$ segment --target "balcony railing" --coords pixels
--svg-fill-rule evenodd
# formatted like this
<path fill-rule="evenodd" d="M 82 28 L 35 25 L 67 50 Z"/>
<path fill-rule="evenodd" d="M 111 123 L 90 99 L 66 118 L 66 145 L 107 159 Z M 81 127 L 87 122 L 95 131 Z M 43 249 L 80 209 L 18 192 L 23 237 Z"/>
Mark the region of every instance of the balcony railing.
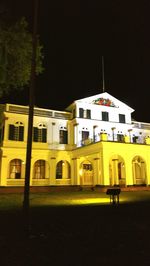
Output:
<path fill-rule="evenodd" d="M 122 143 L 140 144 L 143 144 L 150 145 L 150 137 L 145 137 L 134 140 L 132 136 L 123 135 L 122 139 L 118 139 L 118 138 L 117 134 L 111 135 L 109 135 L 107 133 L 101 134 L 98 139 L 95 135 L 93 139 L 91 138 L 79 141 L 75 146 L 78 147 L 84 146 L 98 142 L 103 141 L 115 142 Z"/>

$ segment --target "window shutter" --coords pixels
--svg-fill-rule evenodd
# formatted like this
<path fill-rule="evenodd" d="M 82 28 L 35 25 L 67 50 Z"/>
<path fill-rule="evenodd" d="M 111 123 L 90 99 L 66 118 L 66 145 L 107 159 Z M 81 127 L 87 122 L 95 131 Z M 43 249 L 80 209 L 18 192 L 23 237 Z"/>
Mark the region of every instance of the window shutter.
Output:
<path fill-rule="evenodd" d="M 11 125 L 10 123 L 9 128 L 9 137 L 8 135 L 9 140 L 14 140 L 14 125 Z"/>
<path fill-rule="evenodd" d="M 38 142 L 38 129 L 39 128 L 35 127 L 33 129 L 33 140 L 34 142 Z"/>
<path fill-rule="evenodd" d="M 63 142 L 65 144 L 69 143 L 68 142 L 68 132 L 66 131 L 64 131 Z"/>
<path fill-rule="evenodd" d="M 24 139 L 24 126 L 19 126 L 19 141 L 23 141 Z"/>
<path fill-rule="evenodd" d="M 42 142 L 46 143 L 47 141 L 47 129 L 46 128 L 42 128 Z"/>
<path fill-rule="evenodd" d="M 90 119 L 91 117 L 91 110 L 87 109 L 87 118 Z"/>
<path fill-rule="evenodd" d="M 83 118 L 84 114 L 84 112 L 83 108 L 79 108 L 79 117 L 82 118 Z"/>

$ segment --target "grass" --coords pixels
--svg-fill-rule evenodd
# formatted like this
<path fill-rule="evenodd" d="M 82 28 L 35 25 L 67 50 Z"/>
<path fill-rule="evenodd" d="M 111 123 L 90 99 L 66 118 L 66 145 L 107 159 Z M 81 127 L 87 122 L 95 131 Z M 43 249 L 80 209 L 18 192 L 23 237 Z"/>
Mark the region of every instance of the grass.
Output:
<path fill-rule="evenodd" d="M 55 193 L 57 192 L 45 193 L 30 193 L 30 207 L 32 208 L 36 207 L 53 206 L 66 206 L 87 205 L 106 205 L 110 204 L 109 196 L 104 193 L 102 193 L 94 191 L 86 191 L 70 192 L 66 191 L 68 192 L 61 192 Z M 23 194 L 19 193 L 18 194 L 14 194 L 8 193 L 10 194 L 1 194 L 0 197 L 0 210 L 5 210 L 20 209 L 22 208 L 23 198 Z M 150 191 L 136 191 L 132 192 L 121 192 L 120 197 L 120 204 L 127 203 L 131 203 L 145 201 L 149 201 L 150 199 Z"/>
<path fill-rule="evenodd" d="M 109 197 L 104 193 L 88 191 L 83 191 L 79 192 L 72 192 L 33 193 L 30 194 L 30 230 L 27 238 L 24 233 L 24 218 L 21 211 L 23 198 L 22 194 L 0 194 L 0 266 L 39 266 L 55 266 L 59 265 L 66 266 L 99 266 L 140 265 L 149 266 L 150 258 L 149 248 L 150 228 L 150 218 L 149 214 L 150 206 L 150 191 L 136 192 L 122 192 L 120 196 L 120 205 L 111 205 L 109 202 Z"/>

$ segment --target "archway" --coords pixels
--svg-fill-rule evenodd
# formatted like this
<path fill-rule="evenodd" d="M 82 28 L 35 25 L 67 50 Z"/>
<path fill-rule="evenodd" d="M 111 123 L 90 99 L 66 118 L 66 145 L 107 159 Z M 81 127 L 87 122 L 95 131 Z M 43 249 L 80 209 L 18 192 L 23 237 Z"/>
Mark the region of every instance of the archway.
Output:
<path fill-rule="evenodd" d="M 132 165 L 133 177 L 133 183 L 137 185 L 141 185 L 146 184 L 146 166 L 145 162 L 141 156 L 135 156 L 132 161 Z"/>
<path fill-rule="evenodd" d="M 125 176 L 125 163 L 123 158 L 119 155 L 115 155 L 110 159 L 109 166 L 109 172 L 110 184 L 111 186 L 118 185 L 125 185 L 126 181 Z"/>

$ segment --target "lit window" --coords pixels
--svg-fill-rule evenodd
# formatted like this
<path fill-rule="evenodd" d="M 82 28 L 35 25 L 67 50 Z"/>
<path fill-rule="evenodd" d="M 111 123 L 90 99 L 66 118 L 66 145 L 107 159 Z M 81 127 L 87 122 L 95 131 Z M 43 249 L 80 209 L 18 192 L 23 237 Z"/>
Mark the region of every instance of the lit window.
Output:
<path fill-rule="evenodd" d="M 83 164 L 83 169 L 86 170 L 92 171 L 92 165 L 90 164 Z"/>
<path fill-rule="evenodd" d="M 20 179 L 21 177 L 21 169 L 22 161 L 19 159 L 13 159 L 12 161 L 11 159 L 10 166 L 10 173 L 9 178 L 14 179 Z"/>
<path fill-rule="evenodd" d="M 45 177 L 45 161 L 43 160 L 39 160 L 35 162 L 34 169 L 34 177 L 32 178 L 37 179 L 44 179 Z"/>

